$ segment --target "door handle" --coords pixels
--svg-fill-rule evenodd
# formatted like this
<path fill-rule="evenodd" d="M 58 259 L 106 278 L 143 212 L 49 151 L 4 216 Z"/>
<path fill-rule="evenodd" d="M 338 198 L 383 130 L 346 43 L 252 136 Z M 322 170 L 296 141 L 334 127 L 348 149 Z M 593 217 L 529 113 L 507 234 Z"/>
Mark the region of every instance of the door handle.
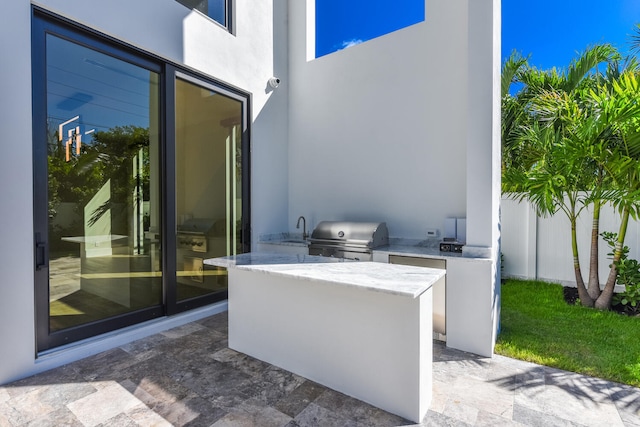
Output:
<path fill-rule="evenodd" d="M 45 241 L 41 241 L 40 237 L 40 233 L 36 233 L 35 238 L 35 266 L 36 270 L 40 270 L 48 267 L 48 260 L 47 245 Z"/>

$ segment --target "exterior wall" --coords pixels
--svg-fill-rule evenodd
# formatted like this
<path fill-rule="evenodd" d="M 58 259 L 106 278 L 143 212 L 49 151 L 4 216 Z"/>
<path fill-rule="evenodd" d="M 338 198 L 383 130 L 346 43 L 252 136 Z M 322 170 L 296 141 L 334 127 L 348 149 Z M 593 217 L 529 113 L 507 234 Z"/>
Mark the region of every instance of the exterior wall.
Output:
<path fill-rule="evenodd" d="M 10 154 L 0 156 L 0 235 L 0 341 L 0 384 L 32 366 L 35 352 L 34 321 L 33 222 L 32 215 L 33 207 L 31 141 L 31 81 L 30 6 L 28 1 L 11 1 L 3 3 L 0 15 L 0 59 L 3 64 L 0 68 L 0 85 L 2 96 L 0 100 L 0 128 L 13 131 L 4 135 L 1 142 L 2 151 Z"/>
<path fill-rule="evenodd" d="M 315 1 L 290 0 L 290 71 L 292 78 L 290 89 L 290 191 L 289 218 L 306 215 L 310 230 L 321 220 L 385 220 L 393 237 L 426 238 L 426 228 L 443 228 L 446 216 L 464 217 L 466 213 L 467 108 L 469 59 L 468 55 L 467 0 L 435 0 L 426 2 L 426 21 L 322 57 L 308 61 L 307 37 L 315 31 L 312 18 L 306 19 L 307 10 L 312 13 Z"/>
<path fill-rule="evenodd" d="M 461 258 L 452 258 L 447 260 L 446 295 L 447 346 L 485 356 L 492 356 L 497 333 L 496 329 L 499 319 L 499 282 L 487 280 L 493 276 L 493 263 L 489 260 L 484 260 Z"/>
<path fill-rule="evenodd" d="M 490 264 L 478 269 L 475 263 L 460 263 L 455 267 L 462 284 L 458 292 L 462 306 L 475 307 L 474 316 L 466 316 L 469 334 L 487 337 L 481 344 L 461 337 L 456 347 L 484 355 L 492 355 L 499 315 L 499 270 L 497 263 L 499 248 L 500 158 L 500 0 L 426 0 L 426 21 L 314 60 L 312 48 L 314 0 L 290 0 L 290 96 L 289 219 L 305 214 L 310 230 L 321 220 L 386 221 L 392 237 L 425 238 L 427 228 L 443 229 L 445 217 L 467 217 L 467 246 L 465 250 L 469 256 L 490 259 Z M 476 298 L 478 289 L 489 303 L 480 307 Z M 288 230 L 293 231 L 294 224 L 291 220 Z"/>
<path fill-rule="evenodd" d="M 469 119 L 467 131 L 467 166 L 466 170 L 467 188 L 467 244 L 463 249 L 463 255 L 488 257 L 491 263 L 469 263 L 463 264 L 451 263 L 450 275 L 452 283 L 460 284 L 451 291 L 456 298 L 457 319 L 463 319 L 467 329 L 463 334 L 448 338 L 448 346 L 487 356 L 492 356 L 500 325 L 501 281 L 499 263 L 500 244 L 501 144 L 501 74 L 501 0 L 469 0 L 468 25 L 468 48 L 469 62 L 467 70 L 469 82 L 467 112 Z"/>
<path fill-rule="evenodd" d="M 252 94 L 252 242 L 255 249 L 258 235 L 293 229 L 298 214 L 307 216 L 309 229 L 323 219 L 386 220 L 394 237 L 421 238 L 429 227 L 442 229 L 446 216 L 467 217 L 468 241 L 491 261 L 489 268 L 459 270 L 460 278 L 475 276 L 472 284 L 494 303 L 478 312 L 482 336 L 491 337 L 481 345 L 461 348 L 481 354 L 492 354 L 498 301 L 496 257 L 498 245 L 496 158 L 496 100 L 489 86 L 496 91 L 496 54 L 499 50 L 499 0 L 428 0 L 426 21 L 348 49 L 308 62 L 307 4 L 313 5 L 313 0 L 235 0 L 236 32 L 231 34 L 172 0 L 112 0 L 108 2 L 80 0 L 37 0 L 34 4 L 166 59 L 184 65 Z M 12 67 L 0 67 L 0 84 L 2 88 L 0 127 L 5 130 L 4 156 L 0 156 L 0 254 L 0 383 L 48 369 L 211 312 L 202 310 L 114 333 L 52 352 L 36 360 L 34 329 L 32 129 L 31 108 L 31 1 L 14 0 L 1 4 L 0 35 L 7 42 L 0 44 L 0 59 Z M 272 91 L 266 83 L 273 74 L 282 79 L 280 87 Z M 208 310 L 224 310 L 224 303 Z"/>
<path fill-rule="evenodd" d="M 537 217 L 533 209 L 528 202 L 519 203 L 506 197 L 502 199 L 502 249 L 504 260 L 504 276 L 527 279 L 539 279 L 559 283 L 568 286 L 575 286 L 569 221 L 564 214 L 559 213 L 552 217 Z M 577 233 L 580 262 L 584 281 L 588 281 L 592 213 L 590 209 L 581 213 L 577 225 Z M 624 244 L 630 248 L 629 258 L 640 259 L 640 222 L 630 219 Z M 600 222 L 600 232 L 606 231 L 617 232 L 621 221 L 620 215 L 609 205 L 602 207 Z M 603 287 L 609 272 L 610 258 L 608 254 L 611 248 L 600 238 L 599 247 L 599 276 Z M 621 285 L 617 290 L 623 290 Z"/>
<path fill-rule="evenodd" d="M 185 65 L 252 94 L 252 209 L 253 236 L 286 226 L 288 192 L 287 187 L 287 56 L 286 27 L 287 13 L 285 0 L 236 0 L 236 34 L 232 35 L 203 16 L 184 7 L 173 0 L 114 0 L 107 2 L 79 0 L 42 0 L 33 3 L 57 14 L 171 61 Z M 197 311 L 125 331 L 121 331 L 65 349 L 55 350 L 46 356 L 36 359 L 34 328 L 34 266 L 31 89 L 31 4 L 29 0 L 13 0 L 2 3 L 0 17 L 0 56 L 2 63 L 12 65 L 0 67 L 0 83 L 2 90 L 0 124 L 8 137 L 2 142 L 5 155 L 0 157 L 0 236 L 0 355 L 0 383 L 53 367 L 180 323 L 227 307 L 224 303 L 204 311 Z M 267 91 L 267 80 L 275 74 L 282 78 L 283 84 L 275 91 Z"/>

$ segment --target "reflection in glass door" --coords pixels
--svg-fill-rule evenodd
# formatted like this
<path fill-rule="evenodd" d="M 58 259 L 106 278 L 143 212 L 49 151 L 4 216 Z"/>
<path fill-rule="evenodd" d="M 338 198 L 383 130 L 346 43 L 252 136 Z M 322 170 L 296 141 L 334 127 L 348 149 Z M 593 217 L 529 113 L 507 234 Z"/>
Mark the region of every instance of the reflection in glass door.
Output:
<path fill-rule="evenodd" d="M 177 297 L 178 301 L 227 291 L 226 270 L 206 267 L 203 263 L 203 259 L 232 255 L 242 251 L 241 238 L 242 208 L 242 133 L 243 103 L 202 82 L 186 77 L 176 79 L 176 245 Z"/>
<path fill-rule="evenodd" d="M 163 316 L 168 316 L 226 299 L 226 270 L 205 267 L 204 259 L 244 252 L 249 248 L 249 183 L 248 96 L 188 73 L 137 50 L 36 12 L 32 21 L 33 62 L 34 241 L 37 348 L 39 352 Z"/>
<path fill-rule="evenodd" d="M 50 337 L 60 336 L 59 343 L 69 341 L 69 334 L 92 335 L 77 329 L 108 319 L 160 305 L 162 301 L 162 281 L 160 245 L 155 232 L 161 224 L 159 197 L 159 74 L 48 33 L 46 40 L 47 183 L 48 297 L 48 333 Z M 57 344 L 55 337 L 47 343 L 39 338 L 39 349 Z"/>

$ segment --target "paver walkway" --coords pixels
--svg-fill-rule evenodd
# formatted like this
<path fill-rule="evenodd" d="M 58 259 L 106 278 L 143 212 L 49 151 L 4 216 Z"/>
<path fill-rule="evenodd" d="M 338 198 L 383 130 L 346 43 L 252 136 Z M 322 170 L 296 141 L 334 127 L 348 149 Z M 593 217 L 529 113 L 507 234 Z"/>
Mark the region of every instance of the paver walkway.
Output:
<path fill-rule="evenodd" d="M 276 427 L 319 426 L 407 426 L 415 424 L 293 374 L 229 349 L 227 345 L 227 315 L 223 313 L 167 331 L 62 367 L 0 387 L 0 426 L 242 426 Z M 498 356 L 490 359 L 450 349 L 434 342 L 434 393 L 430 409 L 421 426 L 640 426 L 640 389 Z"/>

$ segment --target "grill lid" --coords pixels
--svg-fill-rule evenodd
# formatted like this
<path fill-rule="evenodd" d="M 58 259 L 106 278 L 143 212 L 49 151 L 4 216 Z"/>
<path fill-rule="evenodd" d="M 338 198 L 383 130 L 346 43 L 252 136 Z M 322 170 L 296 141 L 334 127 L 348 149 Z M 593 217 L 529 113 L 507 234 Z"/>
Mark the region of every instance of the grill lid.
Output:
<path fill-rule="evenodd" d="M 343 246 L 345 245 L 362 246 L 370 248 L 375 248 L 381 246 L 388 245 L 389 241 L 388 230 L 385 222 L 360 222 L 338 221 L 321 221 L 315 228 L 312 233 L 310 240 L 311 245 L 316 244 Z"/>

